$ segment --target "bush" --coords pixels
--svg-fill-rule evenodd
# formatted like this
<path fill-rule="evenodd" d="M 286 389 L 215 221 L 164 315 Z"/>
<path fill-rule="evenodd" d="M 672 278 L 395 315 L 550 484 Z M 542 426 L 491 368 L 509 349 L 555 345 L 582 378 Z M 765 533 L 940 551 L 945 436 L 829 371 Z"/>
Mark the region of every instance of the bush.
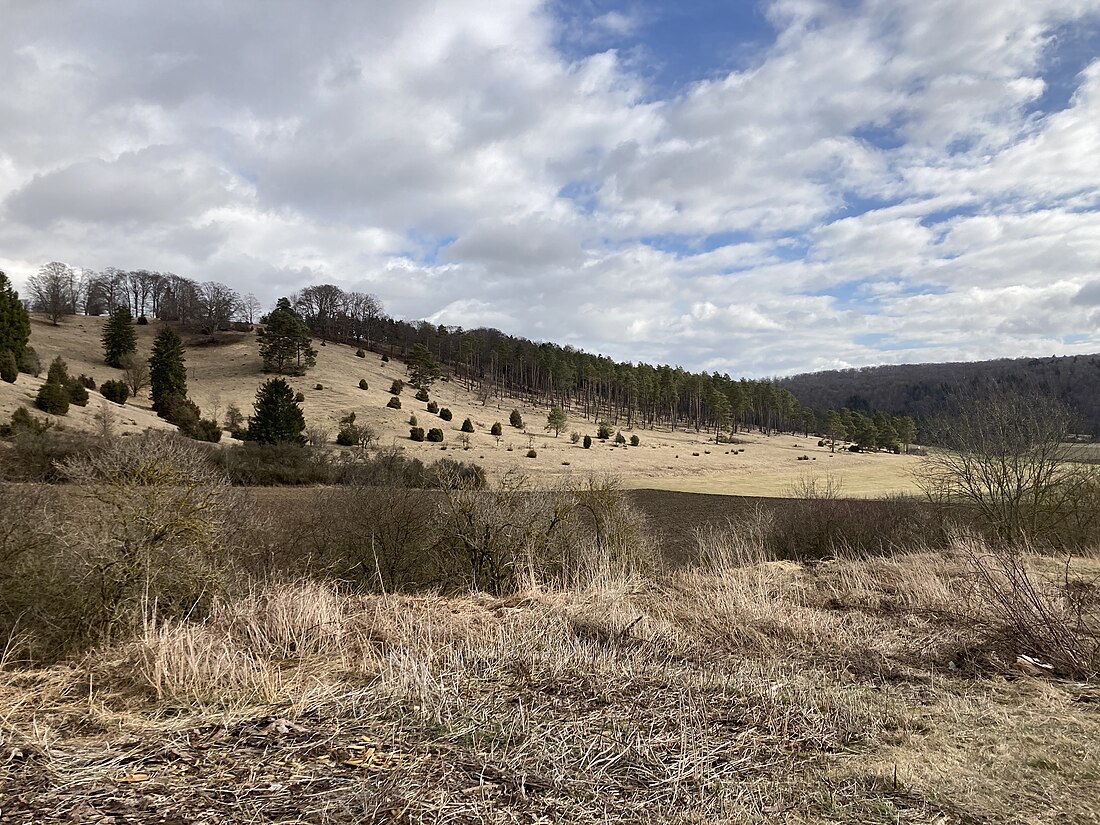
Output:
<path fill-rule="evenodd" d="M 324 390 L 324 385 L 320 383 L 316 383 L 314 388 L 316 391 L 320 391 Z"/>
<path fill-rule="evenodd" d="M 434 442 L 438 443 L 444 441 L 444 435 L 442 430 L 438 428 L 430 428 L 426 435 L 426 440 L 430 442 Z"/>
<path fill-rule="evenodd" d="M 427 389 L 422 388 L 417 391 L 415 397 L 416 399 L 423 402 L 428 402 L 430 397 Z"/>
<path fill-rule="evenodd" d="M 125 382 L 118 380 L 110 380 L 103 382 L 100 388 L 100 393 L 110 401 L 124 405 L 130 394 L 129 387 Z"/>
<path fill-rule="evenodd" d="M 592 440 L 591 436 L 586 434 L 583 438 L 582 445 L 584 449 L 590 449 L 592 444 Z"/>
<path fill-rule="evenodd" d="M 418 420 L 416 414 L 411 414 L 409 420 L 409 426 L 414 427 L 418 425 Z"/>
<path fill-rule="evenodd" d="M 527 450 L 526 457 L 532 459 L 537 458 L 537 452 L 534 448 Z"/>
<path fill-rule="evenodd" d="M 217 421 L 210 419 L 199 418 L 191 427 L 186 430 L 181 429 L 185 435 L 196 440 L 205 442 L 214 443 L 219 442 L 222 436 L 222 431 L 220 426 Z"/>
<path fill-rule="evenodd" d="M 303 393 L 299 391 L 295 395 L 295 402 L 301 403 L 305 401 L 305 397 Z"/>
<path fill-rule="evenodd" d="M 394 395 L 399 395 L 402 391 L 404 387 L 404 382 L 399 379 L 395 379 L 392 383 L 389 392 Z"/>
<path fill-rule="evenodd" d="M 35 348 L 27 346 L 24 350 L 22 355 L 18 360 L 18 368 L 20 372 L 38 377 L 42 371 L 41 362 Z"/>
<path fill-rule="evenodd" d="M 605 421 L 601 421 L 598 425 L 597 432 L 597 438 L 601 440 L 606 440 L 610 438 L 612 434 L 612 428 L 609 422 Z"/>
<path fill-rule="evenodd" d="M 616 434 L 614 441 L 617 445 L 618 444 L 622 445 L 626 443 L 626 439 L 619 430 Z"/>
<path fill-rule="evenodd" d="M 141 326 L 148 325 L 149 322 L 146 316 L 142 315 L 137 318 L 136 324 Z"/>
<path fill-rule="evenodd" d="M 82 374 L 78 377 L 80 382 L 87 390 L 95 390 L 97 386 L 96 381 L 92 377 Z"/>
<path fill-rule="evenodd" d="M 509 420 L 510 426 L 519 429 L 521 429 L 525 426 L 521 415 L 518 409 L 513 409 L 510 415 Z"/>
<path fill-rule="evenodd" d="M 423 442 L 425 439 L 425 432 L 424 428 L 417 426 L 410 427 L 410 439 L 415 442 Z"/>
<path fill-rule="evenodd" d="M 0 355 L 0 379 L 8 383 L 15 383 L 18 373 L 18 365 L 15 356 L 10 350 L 4 350 Z"/>
<path fill-rule="evenodd" d="M 499 422 L 495 422 L 491 427 L 490 434 L 494 436 L 502 436 L 502 427 Z"/>
<path fill-rule="evenodd" d="M 581 438 L 581 433 L 577 431 L 573 431 L 570 435 L 570 440 L 572 444 L 576 444 L 580 442 Z"/>
<path fill-rule="evenodd" d="M 89 394 L 87 389 L 80 379 L 73 377 L 66 382 L 65 387 L 70 403 L 83 407 L 87 405 L 89 398 Z"/>
<path fill-rule="evenodd" d="M 427 406 L 427 411 L 432 414 L 438 414 L 440 409 L 438 404 L 435 402 L 430 402 Z"/>
<path fill-rule="evenodd" d="M 460 428 L 461 432 L 468 433 L 474 433 L 474 426 L 470 418 L 466 418 L 463 422 Z"/>
<path fill-rule="evenodd" d="M 359 443 L 358 434 L 354 425 L 347 427 L 342 427 L 339 431 L 336 437 L 336 444 L 340 446 L 355 446 Z"/>
<path fill-rule="evenodd" d="M 387 403 L 387 408 L 397 409 L 401 409 L 402 406 L 400 398 L 394 395 Z"/>
<path fill-rule="evenodd" d="M 637 434 L 633 434 L 630 438 L 630 445 L 636 447 L 640 445 L 640 439 Z"/>
<path fill-rule="evenodd" d="M 368 382 L 364 379 L 360 379 L 358 385 L 359 389 L 364 390 L 368 390 L 369 388 Z"/>
<path fill-rule="evenodd" d="M 448 422 L 452 420 L 453 416 L 452 411 L 448 408 L 442 408 L 439 413 L 439 417 L 443 420 Z"/>
<path fill-rule="evenodd" d="M 39 390 L 36 396 L 35 403 L 37 408 L 47 413 L 55 415 L 63 415 L 67 414 L 70 402 L 69 395 L 66 389 L 62 384 L 48 380 Z"/>
<path fill-rule="evenodd" d="M 381 360 L 384 364 L 390 361 L 390 357 L 387 355 L 382 355 Z"/>
<path fill-rule="evenodd" d="M 356 350 L 355 355 L 357 357 L 361 358 L 365 358 L 365 351 L 361 348 Z"/>

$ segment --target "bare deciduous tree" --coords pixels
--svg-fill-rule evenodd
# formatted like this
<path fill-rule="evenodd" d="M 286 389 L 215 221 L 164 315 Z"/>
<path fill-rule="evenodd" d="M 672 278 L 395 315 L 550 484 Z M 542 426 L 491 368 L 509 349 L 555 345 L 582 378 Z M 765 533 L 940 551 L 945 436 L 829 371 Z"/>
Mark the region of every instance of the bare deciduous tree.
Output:
<path fill-rule="evenodd" d="M 57 325 L 62 316 L 75 314 L 78 306 L 78 287 L 76 275 L 72 267 L 60 262 L 51 262 L 42 266 L 37 274 L 28 279 L 28 289 L 32 297 L 32 304 L 34 309 L 48 314 L 53 324 Z"/>

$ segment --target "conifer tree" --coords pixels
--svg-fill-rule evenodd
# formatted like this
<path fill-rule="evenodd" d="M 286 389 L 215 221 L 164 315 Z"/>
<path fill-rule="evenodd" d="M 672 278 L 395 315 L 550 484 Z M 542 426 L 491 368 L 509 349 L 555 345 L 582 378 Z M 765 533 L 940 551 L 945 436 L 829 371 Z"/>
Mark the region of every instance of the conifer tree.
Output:
<path fill-rule="evenodd" d="M 409 384 L 419 390 L 429 390 L 431 386 L 441 375 L 440 367 L 429 349 L 423 344 L 418 343 L 413 348 L 408 359 L 410 374 Z"/>
<path fill-rule="evenodd" d="M 258 391 L 254 405 L 254 415 L 249 419 L 248 438 L 263 444 L 290 443 L 305 444 L 305 439 L 302 433 L 305 427 L 304 415 L 295 398 L 294 392 L 283 378 L 273 378 L 263 384 Z"/>
<path fill-rule="evenodd" d="M 171 327 L 165 326 L 155 338 L 149 363 L 150 393 L 153 408 L 162 418 L 167 416 L 174 400 L 187 398 L 186 371 L 182 341 L 179 336 Z"/>
<path fill-rule="evenodd" d="M 132 324 L 132 318 L 129 308 L 125 306 L 119 306 L 110 316 L 105 326 L 102 338 L 105 362 L 111 367 L 122 368 L 124 357 L 136 351 L 136 333 Z"/>
<path fill-rule="evenodd" d="M 30 334 L 30 323 L 28 314 L 20 300 L 18 293 L 13 290 L 4 272 L 0 271 L 0 351 L 6 350 L 10 351 L 18 363 L 22 357 Z"/>
<path fill-rule="evenodd" d="M 308 327 L 291 305 L 290 301 L 285 297 L 279 299 L 274 310 L 266 317 L 264 329 L 258 332 L 259 350 L 265 371 L 283 374 L 302 374 L 315 364 L 317 352 L 311 347 L 311 340 Z"/>

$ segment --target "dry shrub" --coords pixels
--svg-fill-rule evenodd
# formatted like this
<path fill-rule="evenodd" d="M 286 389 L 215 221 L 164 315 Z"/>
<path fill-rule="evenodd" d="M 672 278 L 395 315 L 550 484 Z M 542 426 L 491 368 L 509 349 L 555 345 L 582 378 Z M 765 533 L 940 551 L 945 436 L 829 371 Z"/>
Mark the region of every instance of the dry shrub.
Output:
<path fill-rule="evenodd" d="M 1093 680 L 1100 676 L 1100 577 L 1085 579 L 1071 577 L 1072 564 L 1068 557 L 1061 572 L 1039 573 L 1036 564 L 1037 557 L 1029 552 L 1020 552 L 972 539 L 960 541 L 959 549 L 970 562 L 974 586 L 972 597 L 961 617 L 983 636 L 986 643 L 991 643 L 1013 658 L 1019 655 L 1028 655 L 1053 666 L 1056 673 L 1072 678 Z"/>

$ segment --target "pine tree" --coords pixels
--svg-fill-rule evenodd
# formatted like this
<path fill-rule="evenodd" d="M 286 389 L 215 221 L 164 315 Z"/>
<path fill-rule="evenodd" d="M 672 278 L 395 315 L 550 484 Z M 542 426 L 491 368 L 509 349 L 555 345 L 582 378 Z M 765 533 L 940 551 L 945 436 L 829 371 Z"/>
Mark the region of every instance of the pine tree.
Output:
<path fill-rule="evenodd" d="M 316 360 L 316 351 L 310 347 L 311 341 L 308 327 L 291 305 L 286 297 L 279 299 L 274 310 L 266 317 L 264 328 L 258 332 L 259 350 L 265 371 L 283 374 L 302 374 L 314 365 Z"/>
<path fill-rule="evenodd" d="M 847 427 L 840 413 L 834 410 L 828 412 L 826 423 L 826 434 L 830 443 L 830 451 L 835 452 L 836 443 L 846 438 L 848 433 Z"/>
<path fill-rule="evenodd" d="M 149 363 L 150 383 L 150 395 L 153 409 L 162 417 L 166 417 L 174 399 L 185 399 L 187 395 L 186 371 L 182 341 L 179 336 L 171 327 L 165 326 L 155 338 Z"/>
<path fill-rule="evenodd" d="M 423 344 L 418 343 L 413 348 L 408 359 L 410 374 L 409 384 L 419 390 L 429 390 L 431 386 L 441 375 L 440 367 L 429 349 Z"/>
<path fill-rule="evenodd" d="M 547 424 L 545 428 L 547 431 L 553 430 L 557 438 L 566 427 L 567 423 L 567 418 L 564 410 L 560 407 L 553 407 L 549 412 L 547 418 Z"/>
<path fill-rule="evenodd" d="M 263 384 L 258 391 L 254 405 L 254 414 L 249 420 L 248 439 L 264 444 L 291 443 L 305 444 L 305 439 L 302 433 L 305 427 L 305 420 L 301 409 L 295 399 L 294 392 L 283 378 L 273 378 Z"/>
<path fill-rule="evenodd" d="M 123 359 L 128 355 L 136 351 L 136 333 L 132 324 L 132 317 L 128 307 L 120 306 L 110 316 L 105 326 L 102 338 L 105 362 L 112 367 L 119 368 L 123 367 Z"/>
<path fill-rule="evenodd" d="M 18 368 L 16 359 L 13 353 L 7 349 L 2 349 L 0 352 L 0 379 L 8 383 L 15 383 L 18 373 Z"/>
<path fill-rule="evenodd" d="M 7 350 L 11 352 L 18 363 L 23 355 L 30 333 L 30 323 L 28 314 L 20 300 L 18 293 L 13 290 L 5 274 L 0 270 L 0 351 Z"/>

